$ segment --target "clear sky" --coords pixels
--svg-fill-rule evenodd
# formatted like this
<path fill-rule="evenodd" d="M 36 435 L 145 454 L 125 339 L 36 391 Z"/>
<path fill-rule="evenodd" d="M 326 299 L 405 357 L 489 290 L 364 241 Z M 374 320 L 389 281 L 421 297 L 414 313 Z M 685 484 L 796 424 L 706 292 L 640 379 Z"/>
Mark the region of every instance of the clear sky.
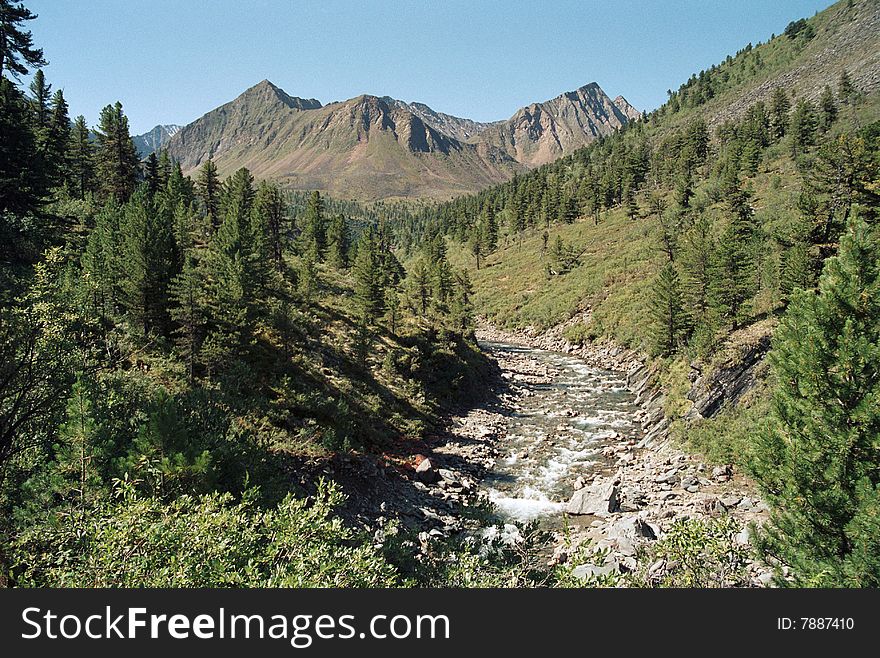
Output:
<path fill-rule="evenodd" d="M 188 123 L 266 77 L 295 97 L 317 98 L 323 103 L 367 93 L 426 103 L 438 111 L 485 121 L 507 118 L 522 105 L 548 99 L 595 80 L 612 97 L 622 93 L 636 108 L 650 110 L 664 102 L 667 88 L 676 88 L 692 74 L 717 63 L 740 48 L 782 32 L 789 21 L 811 15 L 832 3 L 828 0 L 309 0 L 24 0 L 40 17 L 28 24 L 50 64 L 45 70 L 48 82 L 64 90 L 73 115 L 82 114 L 94 125 L 101 107 L 121 99 L 135 135 L 162 123 Z"/>

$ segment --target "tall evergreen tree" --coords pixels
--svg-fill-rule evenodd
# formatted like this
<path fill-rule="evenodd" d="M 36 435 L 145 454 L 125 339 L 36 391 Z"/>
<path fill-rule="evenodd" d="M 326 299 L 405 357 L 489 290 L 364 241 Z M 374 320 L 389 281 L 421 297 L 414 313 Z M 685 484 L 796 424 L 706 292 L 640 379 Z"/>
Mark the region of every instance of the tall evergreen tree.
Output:
<path fill-rule="evenodd" d="M 753 239 L 755 230 L 751 208 L 748 201 L 748 196 L 742 189 L 737 189 L 729 196 L 727 203 L 730 220 L 719 237 L 713 260 L 712 300 L 714 310 L 722 320 L 732 323 L 733 327 L 737 328 L 747 315 L 746 303 L 754 293 L 755 269 Z"/>
<path fill-rule="evenodd" d="M 211 222 L 212 227 L 216 231 L 220 224 L 220 214 L 221 184 L 215 163 L 209 158 L 202 166 L 199 170 L 196 183 L 196 190 L 198 195 L 205 207 L 205 211 Z"/>
<path fill-rule="evenodd" d="M 148 191 L 151 196 L 155 195 L 160 189 L 160 176 L 157 156 L 153 152 L 149 154 L 144 163 L 144 170 L 143 175 Z"/>
<path fill-rule="evenodd" d="M 266 232 L 265 236 L 273 266 L 280 272 L 282 270 L 283 238 L 286 223 L 284 196 L 278 185 L 264 181 L 259 184 L 255 200 L 254 211 L 260 218 L 259 224 L 265 228 Z"/>
<path fill-rule="evenodd" d="M 774 338 L 770 359 L 774 375 L 773 416 L 766 430 L 755 439 L 753 472 L 772 508 L 771 522 L 759 536 L 761 549 L 790 567 L 794 585 L 876 587 L 880 584 L 880 452 L 877 448 L 880 435 L 880 246 L 880 238 L 862 220 L 855 216 L 842 240 L 839 255 L 827 260 L 817 293 L 797 291 Z"/>
<path fill-rule="evenodd" d="M 21 216 L 37 211 L 46 193 L 46 178 L 34 163 L 38 163 L 37 145 L 31 128 L 30 111 L 23 94 L 6 78 L 0 80 L 0 239 L 0 251 L 19 251 L 20 236 L 13 234 L 14 229 L 7 224 L 6 212 Z"/>
<path fill-rule="evenodd" d="M 112 198 L 123 204 L 132 194 L 137 184 L 139 165 L 138 155 L 130 136 L 128 119 L 123 112 L 122 103 L 118 102 L 114 105 L 107 105 L 101 112 L 97 136 L 96 168 L 100 192 L 104 198 Z"/>
<path fill-rule="evenodd" d="M 89 134 L 89 130 L 84 117 L 80 114 L 74 121 L 69 148 L 69 181 L 78 198 L 84 199 L 86 195 L 94 190 L 96 185 L 94 160 L 95 150 Z"/>
<path fill-rule="evenodd" d="M 302 223 L 302 229 L 301 238 L 303 251 L 310 253 L 313 259 L 318 262 L 323 261 L 325 255 L 327 244 L 326 228 L 324 214 L 324 203 L 319 192 L 315 191 L 310 195 Z"/>
<path fill-rule="evenodd" d="M 791 106 L 787 93 L 783 87 L 777 87 L 773 93 L 770 106 L 770 124 L 772 137 L 777 141 L 783 138 L 787 132 L 789 123 L 789 114 Z"/>
<path fill-rule="evenodd" d="M 39 67 L 46 64 L 42 49 L 34 48 L 32 33 L 23 29 L 23 24 L 38 17 L 20 3 L 9 0 L 0 0 L 0 78 L 10 76 L 15 79 L 28 73 L 28 67 Z"/>
<path fill-rule="evenodd" d="M 829 130 L 836 119 L 838 114 L 838 108 L 834 93 L 828 84 L 824 88 L 819 101 L 819 108 L 820 112 L 819 125 L 823 131 Z"/>
<path fill-rule="evenodd" d="M 130 318 L 145 336 L 154 331 L 164 335 L 168 329 L 168 289 L 174 275 L 173 266 L 175 246 L 173 237 L 171 213 L 165 204 L 156 204 L 145 190 L 140 190 L 124 207 L 120 228 L 121 248 L 118 254 L 120 268 L 125 274 L 120 282 L 121 300 Z"/>
<path fill-rule="evenodd" d="M 797 156 L 803 153 L 806 149 L 815 144 L 818 125 L 818 120 L 814 105 L 808 100 L 801 99 L 797 104 L 793 113 L 790 124 L 792 155 Z"/>
<path fill-rule="evenodd" d="M 53 175 L 52 184 L 59 185 L 69 178 L 69 149 L 71 137 L 71 128 L 68 105 L 63 95 L 63 91 L 59 89 L 54 94 L 51 101 L 51 116 L 46 150 L 51 164 L 51 170 Z"/>
<path fill-rule="evenodd" d="M 347 269 L 349 265 L 349 257 L 351 238 L 349 232 L 348 225 L 343 215 L 338 214 L 333 217 L 328 228 L 329 262 L 338 269 Z"/>
<path fill-rule="evenodd" d="M 655 349 L 658 354 L 667 355 L 677 351 L 684 329 L 685 316 L 683 310 L 682 294 L 679 276 L 673 262 L 667 262 L 660 271 L 654 283 L 651 300 L 651 308 L 654 325 L 654 335 Z"/>

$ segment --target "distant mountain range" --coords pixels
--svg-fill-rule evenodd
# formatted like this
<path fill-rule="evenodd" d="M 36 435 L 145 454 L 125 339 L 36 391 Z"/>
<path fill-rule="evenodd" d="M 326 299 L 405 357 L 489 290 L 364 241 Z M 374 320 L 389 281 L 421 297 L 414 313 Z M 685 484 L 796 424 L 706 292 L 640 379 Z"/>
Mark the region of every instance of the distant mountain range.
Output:
<path fill-rule="evenodd" d="M 368 95 L 323 106 L 318 100 L 295 98 L 265 79 L 230 102 L 211 111 L 185 127 L 159 126 L 140 139 L 147 149 L 165 146 L 188 174 L 212 157 L 223 176 L 245 166 L 258 178 L 273 178 L 294 189 L 322 190 L 338 197 L 371 200 L 394 198 L 445 198 L 474 191 L 510 178 L 517 173 L 551 161 L 616 130 L 640 115 L 621 95 L 612 100 L 595 82 L 547 101 L 521 108 L 509 120 L 483 123 L 438 112 L 424 104 Z"/>
<path fill-rule="evenodd" d="M 141 158 L 147 157 L 150 153 L 157 152 L 166 145 L 171 137 L 180 130 L 181 126 L 170 124 L 165 125 L 158 125 L 148 132 L 131 138 Z"/>

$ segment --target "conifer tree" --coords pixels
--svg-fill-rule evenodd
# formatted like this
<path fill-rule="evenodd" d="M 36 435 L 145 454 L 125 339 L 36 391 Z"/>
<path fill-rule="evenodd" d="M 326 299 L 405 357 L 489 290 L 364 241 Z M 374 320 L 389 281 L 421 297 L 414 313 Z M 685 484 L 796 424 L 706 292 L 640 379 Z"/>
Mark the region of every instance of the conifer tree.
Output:
<path fill-rule="evenodd" d="M 810 101 L 802 99 L 797 104 L 792 116 L 790 126 L 792 155 L 795 157 L 802 154 L 811 146 L 815 144 L 818 125 L 818 120 L 814 106 Z"/>
<path fill-rule="evenodd" d="M 787 93 L 783 87 L 777 87 L 774 91 L 771 101 L 770 110 L 770 125 L 772 137 L 777 141 L 783 138 L 787 132 L 789 123 L 789 114 L 791 106 Z"/>
<path fill-rule="evenodd" d="M 413 292 L 417 305 L 417 310 L 423 318 L 426 315 L 431 297 L 430 278 L 430 274 L 426 265 L 424 259 L 419 259 L 414 268 L 412 278 Z"/>
<path fill-rule="evenodd" d="M 654 346 L 657 353 L 663 355 L 671 354 L 677 350 L 683 333 L 685 316 L 683 310 L 682 295 L 680 281 L 676 268 L 672 262 L 667 262 L 660 271 L 654 283 L 651 300 L 651 310 L 654 323 Z"/>
<path fill-rule="evenodd" d="M 822 131 L 828 131 L 836 119 L 838 114 L 838 109 L 834 94 L 830 86 L 826 85 L 823 90 L 822 94 L 819 101 L 819 106 L 820 114 L 819 125 Z"/>
<path fill-rule="evenodd" d="M 319 192 L 313 191 L 309 198 L 304 216 L 303 215 L 301 238 L 303 251 L 310 253 L 313 259 L 318 262 L 322 262 L 325 256 L 327 244 L 326 228 L 324 214 L 324 204 Z"/>
<path fill-rule="evenodd" d="M 361 237 L 358 243 L 357 251 L 352 270 L 355 280 L 355 293 L 361 305 L 363 316 L 369 324 L 373 324 L 383 310 L 385 298 L 385 290 L 377 237 L 373 229 L 369 229 Z"/>
<path fill-rule="evenodd" d="M 719 318 L 731 323 L 735 329 L 746 316 L 746 303 L 754 293 L 754 284 L 755 270 L 753 248 L 754 226 L 751 207 L 748 202 L 748 195 L 740 189 L 730 196 L 727 203 L 730 220 L 720 236 L 713 256 L 712 279 L 712 305 Z"/>
<path fill-rule="evenodd" d="M 77 197 L 83 200 L 88 193 L 93 192 L 96 185 L 94 159 L 95 150 L 89 135 L 89 130 L 84 117 L 80 114 L 74 121 L 69 148 L 69 177 L 71 185 Z"/>
<path fill-rule="evenodd" d="M 827 260 L 820 280 L 818 294 L 805 291 L 796 292 L 775 335 L 770 360 L 775 382 L 772 422 L 756 438 L 752 471 L 772 507 L 771 522 L 759 536 L 763 553 L 791 567 L 793 585 L 875 587 L 880 583 L 880 456 L 876 445 L 880 431 L 880 252 L 878 235 L 855 215 L 841 241 L 840 254 Z"/>
<path fill-rule="evenodd" d="M 148 192 L 142 189 L 124 206 L 120 230 L 119 268 L 124 274 L 120 282 L 121 301 L 131 319 L 145 335 L 155 332 L 166 334 L 168 326 L 168 288 L 174 274 L 173 265 L 175 248 L 170 211 L 165 204 L 157 204 L 148 196 Z"/>
<path fill-rule="evenodd" d="M 158 161 L 154 151 L 148 155 L 144 164 L 144 181 L 146 184 L 149 195 L 154 196 L 160 189 L 160 179 Z"/>
<path fill-rule="evenodd" d="M 843 70 L 841 73 L 838 84 L 838 97 L 843 105 L 851 105 L 856 100 L 858 93 L 847 71 Z"/>
<path fill-rule="evenodd" d="M 63 478 L 65 483 L 63 490 L 56 490 L 56 493 L 72 498 L 76 522 L 82 532 L 89 503 L 88 496 L 100 486 L 100 479 L 93 461 L 96 455 L 98 426 L 94 416 L 93 405 L 82 373 L 78 373 L 67 402 L 66 413 L 66 420 L 59 428 L 59 444 L 57 448 L 57 471 Z"/>
<path fill-rule="evenodd" d="M 349 265 L 349 260 L 350 244 L 351 240 L 346 219 L 341 215 L 337 213 L 331 221 L 328 228 L 329 262 L 338 269 L 347 269 Z"/>
<path fill-rule="evenodd" d="M 101 112 L 97 136 L 96 168 L 100 191 L 104 198 L 112 198 L 121 203 L 126 202 L 136 188 L 139 169 L 139 159 L 134 145 L 130 137 L 128 120 L 123 111 L 121 103 L 117 101 L 116 105 L 107 105 Z"/>
<path fill-rule="evenodd" d="M 198 195 L 204 205 L 206 213 L 210 220 L 212 227 L 216 231 L 220 224 L 220 209 L 221 185 L 215 163 L 209 158 L 200 168 L 197 176 L 196 189 Z"/>
<path fill-rule="evenodd" d="M 172 302 L 170 313 L 176 327 L 173 331 L 176 343 L 186 364 L 189 377 L 191 381 L 195 378 L 195 370 L 199 360 L 201 345 L 204 339 L 207 322 L 204 304 L 204 283 L 202 271 L 199 267 L 195 250 L 191 249 L 186 251 L 181 272 L 173 280 L 168 291 Z"/>
<path fill-rule="evenodd" d="M 51 121 L 51 111 L 50 106 L 52 85 L 46 82 L 42 69 L 38 69 L 35 73 L 32 81 L 29 86 L 31 93 L 31 104 L 34 117 L 34 123 L 39 142 L 45 141 Z"/>
<path fill-rule="evenodd" d="M 15 79 L 28 73 L 28 67 L 39 67 L 46 64 L 42 49 L 33 48 L 32 32 L 23 30 L 23 23 L 38 17 L 19 2 L 12 0 L 0 0 L 0 78 L 11 77 Z"/>
<path fill-rule="evenodd" d="M 31 128 L 31 114 L 25 98 L 17 88 L 7 79 L 3 78 L 0 82 L 0 252 L 18 252 L 17 238 L 7 233 L 5 213 L 9 212 L 19 216 L 36 211 L 46 193 L 46 178 L 36 164 L 38 160 L 37 145 Z"/>
<path fill-rule="evenodd" d="M 54 94 L 51 101 L 51 116 L 46 151 L 51 164 L 52 184 L 57 186 L 67 180 L 69 175 L 69 148 L 71 137 L 71 128 L 68 105 L 60 88 Z"/>
<path fill-rule="evenodd" d="M 207 320 L 207 329 L 201 352 L 209 377 L 227 367 L 247 352 L 252 334 L 254 290 L 249 259 L 251 252 L 248 242 L 248 216 L 237 202 L 233 202 L 226 210 L 221 224 L 205 252 L 204 262 L 205 284 L 205 309 Z"/>
<path fill-rule="evenodd" d="M 260 219 L 259 224 L 263 226 L 266 232 L 265 238 L 271 260 L 275 269 L 280 272 L 282 267 L 283 244 L 282 240 L 285 229 L 285 207 L 283 194 L 277 185 L 263 180 L 258 188 L 254 204 L 254 212 Z"/>
<path fill-rule="evenodd" d="M 491 204 L 487 204 L 484 212 L 485 216 L 485 248 L 487 253 L 493 253 L 497 247 L 498 239 L 498 224 L 494 209 Z"/>

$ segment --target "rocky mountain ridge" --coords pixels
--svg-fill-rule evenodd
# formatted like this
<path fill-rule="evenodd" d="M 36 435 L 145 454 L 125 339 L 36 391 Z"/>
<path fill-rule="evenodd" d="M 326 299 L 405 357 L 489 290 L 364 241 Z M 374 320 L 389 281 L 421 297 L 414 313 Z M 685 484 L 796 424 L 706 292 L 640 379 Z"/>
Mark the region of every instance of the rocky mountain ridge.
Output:
<path fill-rule="evenodd" d="M 621 96 L 612 101 L 595 82 L 542 103 L 533 103 L 505 121 L 483 123 L 438 112 L 424 104 L 365 94 L 351 99 L 322 105 L 318 100 L 294 97 L 265 79 L 233 99 L 179 130 L 168 143 L 169 152 L 189 174 L 211 157 L 224 176 L 245 165 L 258 177 L 276 179 L 292 189 L 318 189 L 340 197 L 370 201 L 389 198 L 446 198 L 505 181 L 517 173 L 552 160 L 621 127 L 639 115 Z"/>

